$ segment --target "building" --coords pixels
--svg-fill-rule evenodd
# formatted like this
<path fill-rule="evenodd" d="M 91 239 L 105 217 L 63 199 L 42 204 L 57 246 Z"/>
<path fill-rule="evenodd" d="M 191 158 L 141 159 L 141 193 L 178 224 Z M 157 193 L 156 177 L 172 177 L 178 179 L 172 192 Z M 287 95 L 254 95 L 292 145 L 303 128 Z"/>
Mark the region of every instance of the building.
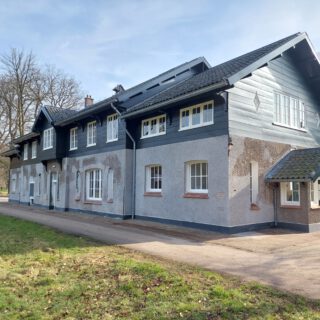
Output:
<path fill-rule="evenodd" d="M 43 106 L 30 133 L 13 141 L 15 147 L 3 153 L 11 159 L 10 178 L 10 201 L 39 206 L 57 210 L 83 212 L 122 218 L 138 218 L 226 232 L 234 232 L 277 225 L 305 231 L 320 230 L 319 184 L 320 165 L 320 109 L 319 104 L 320 62 L 306 33 L 298 33 L 213 67 L 203 58 L 197 58 L 127 90 L 120 85 L 114 89 L 115 95 L 95 104 L 90 96 L 86 97 L 85 108 L 79 111 L 63 110 L 47 106 Z"/>

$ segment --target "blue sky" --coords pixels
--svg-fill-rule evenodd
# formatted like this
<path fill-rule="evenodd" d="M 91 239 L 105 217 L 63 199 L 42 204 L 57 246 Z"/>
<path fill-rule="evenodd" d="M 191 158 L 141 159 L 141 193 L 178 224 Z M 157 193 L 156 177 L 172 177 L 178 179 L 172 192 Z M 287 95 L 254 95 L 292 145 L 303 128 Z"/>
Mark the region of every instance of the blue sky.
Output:
<path fill-rule="evenodd" d="M 289 1 L 285 0 L 252 1 L 178 0 L 154 0 L 80 1 L 70 0 L 66 1 L 32 0 L 25 1 L 2 0 L 0 8 L 0 54 L 7 52 L 12 47 L 34 52 L 41 64 L 53 64 L 80 81 L 85 94 L 91 94 L 98 101 L 111 95 L 113 86 L 120 83 L 127 88 L 158 74 L 170 68 L 199 56 L 205 56 L 210 63 L 214 65 L 299 31 L 307 31 L 316 50 L 320 53 L 320 0 Z"/>

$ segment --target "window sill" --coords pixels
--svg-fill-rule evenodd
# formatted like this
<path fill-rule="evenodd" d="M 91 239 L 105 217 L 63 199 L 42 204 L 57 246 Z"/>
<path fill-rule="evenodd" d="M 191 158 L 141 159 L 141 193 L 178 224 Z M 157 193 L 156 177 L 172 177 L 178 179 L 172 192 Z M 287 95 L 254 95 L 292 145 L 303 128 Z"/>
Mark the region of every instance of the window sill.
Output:
<path fill-rule="evenodd" d="M 90 200 L 88 199 L 84 201 L 84 204 L 89 204 L 102 205 L 102 200 Z"/>
<path fill-rule="evenodd" d="M 43 148 L 43 151 L 53 149 L 52 145 L 51 147 Z"/>
<path fill-rule="evenodd" d="M 113 203 L 113 199 L 109 199 L 108 201 L 107 199 L 107 203 Z"/>
<path fill-rule="evenodd" d="M 163 133 L 154 134 L 146 136 L 141 136 L 140 140 L 141 139 L 145 139 L 154 137 L 159 136 L 165 135 L 167 133 L 165 132 L 161 132 Z"/>
<path fill-rule="evenodd" d="M 307 130 L 303 128 L 299 128 L 293 127 L 283 124 L 275 122 L 273 122 L 272 125 L 281 127 L 289 129 L 303 132 L 307 132 Z"/>
<path fill-rule="evenodd" d="M 145 191 L 144 196 L 155 197 L 162 197 L 162 193 L 160 192 L 146 192 Z"/>
<path fill-rule="evenodd" d="M 284 204 L 279 206 L 281 207 L 279 208 L 283 208 L 296 209 L 301 209 L 301 205 L 294 205 Z"/>
<path fill-rule="evenodd" d="M 69 151 L 74 151 L 78 149 L 79 148 L 73 148 L 69 149 Z"/>
<path fill-rule="evenodd" d="M 200 199 L 209 199 L 208 194 L 206 193 L 185 193 L 183 196 L 183 198 L 187 198 Z"/>
<path fill-rule="evenodd" d="M 91 144 L 89 145 L 85 146 L 87 147 L 92 147 L 97 145 L 95 144 Z"/>
<path fill-rule="evenodd" d="M 118 139 L 115 139 L 111 140 L 107 140 L 106 143 L 110 143 L 118 141 Z"/>
<path fill-rule="evenodd" d="M 182 128 L 180 127 L 179 131 L 178 129 L 179 132 L 182 131 L 194 129 L 204 127 L 211 125 L 215 124 L 213 123 L 215 122 L 209 122 L 211 123 L 207 123 L 193 126 Z"/>

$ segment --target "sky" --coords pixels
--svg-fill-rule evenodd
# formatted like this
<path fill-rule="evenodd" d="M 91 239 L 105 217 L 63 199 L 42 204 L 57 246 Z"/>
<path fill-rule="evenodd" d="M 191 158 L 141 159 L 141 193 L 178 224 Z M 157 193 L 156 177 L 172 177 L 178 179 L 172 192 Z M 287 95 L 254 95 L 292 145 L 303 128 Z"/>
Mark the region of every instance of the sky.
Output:
<path fill-rule="evenodd" d="M 61 0 L 0 0 L 0 55 L 7 53 L 12 48 L 33 52 L 40 64 L 52 64 L 80 82 L 84 93 L 92 95 L 96 102 L 112 95 L 112 90 L 118 83 L 128 88 L 180 64 L 203 55 L 212 66 L 290 35 L 297 32 L 307 32 L 317 52 L 320 52 L 320 0 L 259 0 L 231 0 L 227 1 L 205 0 L 93 0 L 89 1 Z"/>

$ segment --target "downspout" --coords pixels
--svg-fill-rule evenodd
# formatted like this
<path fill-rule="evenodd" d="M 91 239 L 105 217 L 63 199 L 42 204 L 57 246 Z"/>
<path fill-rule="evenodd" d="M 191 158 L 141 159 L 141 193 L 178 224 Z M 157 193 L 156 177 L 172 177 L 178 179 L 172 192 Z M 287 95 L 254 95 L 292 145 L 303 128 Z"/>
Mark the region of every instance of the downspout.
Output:
<path fill-rule="evenodd" d="M 133 155 L 132 174 L 132 189 L 131 208 L 131 219 L 134 219 L 135 217 L 135 206 L 136 186 L 136 143 L 133 137 L 127 129 L 125 125 L 124 127 L 125 131 L 130 140 L 132 141 L 133 145 Z M 122 116 L 120 111 L 116 108 L 112 102 L 110 104 L 112 108 L 118 115 L 120 117 Z"/>
<path fill-rule="evenodd" d="M 273 199 L 274 215 L 274 226 L 276 227 L 278 226 L 278 222 L 277 207 L 277 192 L 276 188 L 277 188 L 275 184 L 273 187 Z"/>

